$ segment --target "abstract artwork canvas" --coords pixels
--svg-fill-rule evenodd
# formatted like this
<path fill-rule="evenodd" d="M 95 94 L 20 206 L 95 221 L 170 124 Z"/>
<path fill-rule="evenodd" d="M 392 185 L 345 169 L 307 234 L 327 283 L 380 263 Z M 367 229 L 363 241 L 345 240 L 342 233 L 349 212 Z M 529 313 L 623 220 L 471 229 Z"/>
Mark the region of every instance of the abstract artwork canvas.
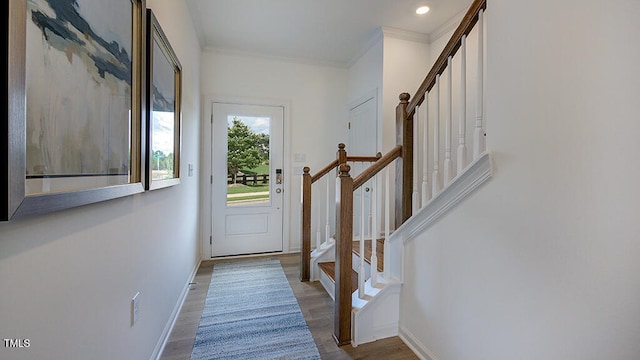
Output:
<path fill-rule="evenodd" d="M 132 81 L 132 4 L 130 0 L 92 1 L 88 0 L 27 0 L 27 36 L 26 81 L 27 103 L 26 140 L 26 164 L 27 194 L 42 193 L 93 187 L 97 184 L 104 185 L 125 184 L 129 182 Z M 66 179 L 55 186 L 52 182 L 62 178 Z"/>
<path fill-rule="evenodd" d="M 0 200 L 6 204 L 0 211 L 0 219 L 4 220 L 69 208 L 129 195 L 144 191 L 142 175 L 144 142 L 142 117 L 143 109 L 143 65 L 145 0 L 11 0 L 6 5 L 9 13 L 7 57 L 8 61 L 8 120 L 0 135 L 7 152 L 2 167 L 7 169 L 7 177 L 0 179 L 0 184 L 4 189 Z"/>
<path fill-rule="evenodd" d="M 147 124 L 148 137 L 147 142 L 148 149 L 147 172 L 147 189 L 155 189 L 179 184 L 180 145 L 181 135 L 181 66 L 158 21 L 151 10 L 148 10 L 147 53 L 147 103 L 149 104 Z"/>

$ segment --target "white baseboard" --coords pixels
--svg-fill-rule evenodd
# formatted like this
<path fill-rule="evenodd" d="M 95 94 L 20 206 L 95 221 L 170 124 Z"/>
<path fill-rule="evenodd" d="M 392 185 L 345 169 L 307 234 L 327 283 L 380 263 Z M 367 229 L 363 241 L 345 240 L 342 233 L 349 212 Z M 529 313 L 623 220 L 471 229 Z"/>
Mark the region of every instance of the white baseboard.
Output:
<path fill-rule="evenodd" d="M 410 331 L 403 327 L 399 327 L 399 338 L 422 360 L 438 360 L 438 358 L 417 339 Z"/>
<path fill-rule="evenodd" d="M 396 322 L 392 324 L 380 325 L 368 330 L 369 336 L 366 338 L 356 339 L 352 339 L 352 344 L 355 348 L 359 345 L 373 342 L 378 340 L 387 338 L 395 336 L 398 336 L 398 327 Z"/>
<path fill-rule="evenodd" d="M 176 304 L 165 327 L 153 352 L 150 358 L 152 360 L 159 360 L 165 347 L 168 340 L 171 332 L 179 315 L 189 290 L 189 283 L 193 282 L 198 269 L 199 269 L 202 259 L 196 265 L 192 271 L 185 286 L 184 287 Z"/>

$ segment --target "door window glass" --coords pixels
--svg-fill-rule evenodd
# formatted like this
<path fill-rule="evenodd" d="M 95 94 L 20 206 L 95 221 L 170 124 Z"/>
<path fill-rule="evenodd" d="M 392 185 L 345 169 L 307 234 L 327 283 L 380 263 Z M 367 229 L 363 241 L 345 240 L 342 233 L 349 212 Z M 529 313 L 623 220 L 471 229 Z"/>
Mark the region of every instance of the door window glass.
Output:
<path fill-rule="evenodd" d="M 252 205 L 269 203 L 270 197 L 270 135 L 270 117 L 250 117 L 235 115 L 229 115 L 227 121 L 227 206 Z"/>

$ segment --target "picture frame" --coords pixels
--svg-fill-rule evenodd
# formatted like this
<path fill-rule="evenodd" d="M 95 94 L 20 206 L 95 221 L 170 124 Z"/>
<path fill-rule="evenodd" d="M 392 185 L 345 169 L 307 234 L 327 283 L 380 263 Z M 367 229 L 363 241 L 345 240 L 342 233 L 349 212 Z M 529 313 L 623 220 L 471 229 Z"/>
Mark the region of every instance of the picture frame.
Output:
<path fill-rule="evenodd" d="M 145 0 L 121 0 L 106 2 L 83 0 L 64 2 L 49 0 L 12 0 L 7 3 L 8 17 L 7 72 L 8 96 L 5 109 L 7 118 L 0 130 L 0 142 L 5 151 L 0 161 L 0 167 L 7 172 L 0 178 L 0 220 L 4 221 L 66 209 L 144 192 L 144 122 L 145 106 L 142 95 L 145 90 L 144 74 L 146 5 Z"/>
<path fill-rule="evenodd" d="M 152 10 L 147 9 L 147 59 L 146 66 L 147 92 L 146 101 L 148 108 L 146 121 L 147 135 L 146 142 L 147 146 L 146 153 L 146 190 L 153 190 L 180 184 L 180 178 L 181 124 L 181 101 L 182 67 L 173 49 Z"/>

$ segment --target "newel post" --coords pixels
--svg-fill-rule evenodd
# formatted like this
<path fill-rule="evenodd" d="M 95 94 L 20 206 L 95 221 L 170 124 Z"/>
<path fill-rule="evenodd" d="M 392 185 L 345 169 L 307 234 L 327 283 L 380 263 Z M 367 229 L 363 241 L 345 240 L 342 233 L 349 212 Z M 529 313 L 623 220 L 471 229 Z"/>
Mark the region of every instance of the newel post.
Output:
<path fill-rule="evenodd" d="M 302 215 L 301 244 L 301 273 L 300 275 L 301 281 L 305 282 L 310 280 L 310 268 L 311 246 L 311 198 L 312 180 L 309 167 L 304 167 L 302 178 L 302 195 L 301 199 Z"/>
<path fill-rule="evenodd" d="M 397 228 L 411 216 L 412 210 L 413 161 L 413 118 L 408 116 L 407 109 L 410 97 L 409 93 L 401 93 L 399 97 L 400 102 L 396 109 L 396 144 L 402 146 L 401 161 L 396 161 L 395 214 L 395 227 Z"/>
<path fill-rule="evenodd" d="M 336 157 L 338 161 L 338 165 L 337 170 L 339 176 L 340 170 L 340 165 L 348 163 L 347 162 L 347 154 L 345 148 L 345 144 L 343 143 L 339 143 L 338 146 L 338 150 L 336 154 Z"/>
<path fill-rule="evenodd" d="M 341 164 L 339 167 L 339 176 L 336 186 L 336 220 L 335 277 L 334 326 L 334 338 L 338 345 L 344 345 L 350 343 L 351 339 L 351 329 L 352 291 L 351 287 L 352 267 L 353 205 L 353 180 L 349 173 L 351 167 L 347 164 Z"/>

